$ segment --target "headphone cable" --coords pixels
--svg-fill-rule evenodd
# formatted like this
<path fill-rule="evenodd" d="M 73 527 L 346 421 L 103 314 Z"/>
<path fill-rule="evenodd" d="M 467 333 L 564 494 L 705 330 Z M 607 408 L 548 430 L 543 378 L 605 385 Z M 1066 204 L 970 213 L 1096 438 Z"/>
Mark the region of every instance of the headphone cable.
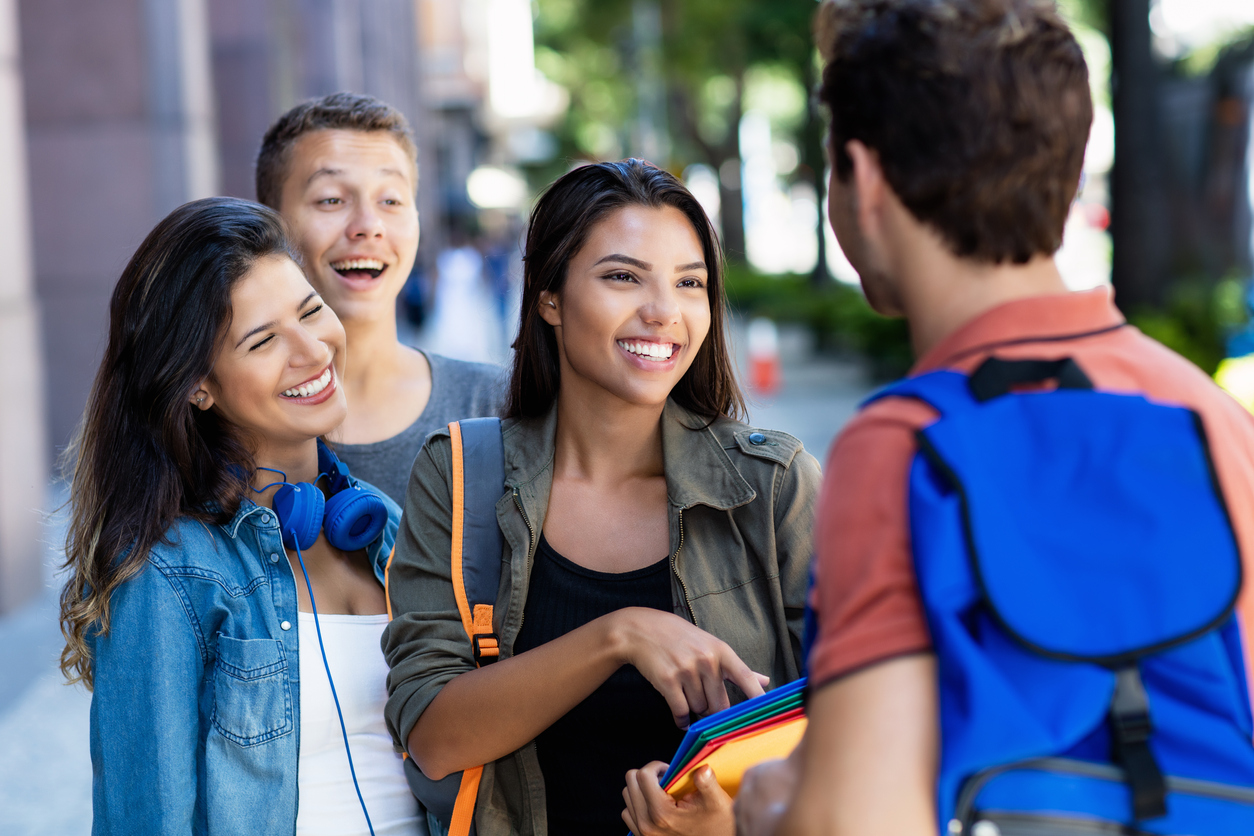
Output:
<path fill-rule="evenodd" d="M 356 776 L 342 712 L 326 656 L 311 584 L 303 559 L 300 547 L 292 530 L 292 539 L 296 549 L 299 562 L 309 595 L 321 657 L 326 671 L 345 745 L 345 749 L 353 783 L 360 804 L 371 836 L 375 836 L 372 824 Z"/>

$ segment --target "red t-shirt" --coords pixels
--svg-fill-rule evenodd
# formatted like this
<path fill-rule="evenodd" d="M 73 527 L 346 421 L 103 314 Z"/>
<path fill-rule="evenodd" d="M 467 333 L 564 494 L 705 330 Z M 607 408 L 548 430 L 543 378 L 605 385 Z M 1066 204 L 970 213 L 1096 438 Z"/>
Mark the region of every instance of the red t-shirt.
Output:
<path fill-rule="evenodd" d="M 879 401 L 859 413 L 840 434 L 829 455 L 816 516 L 816 582 L 811 601 L 819 616 L 819 632 L 809 660 L 810 679 L 816 686 L 890 657 L 929 650 L 931 645 L 913 570 L 907 503 L 909 469 L 916 450 L 914 431 L 934 421 L 937 413 L 916 400 L 893 398 Z M 969 373 L 991 354 L 1008 359 L 1073 357 L 1100 390 L 1144 394 L 1154 400 L 1186 406 L 1200 414 L 1241 551 L 1246 578 L 1254 574 L 1254 417 L 1191 363 L 1125 323 L 1106 288 L 1090 291 L 1028 298 L 1005 303 L 973 319 L 938 344 L 915 364 L 912 375 L 947 367 Z M 1254 669 L 1254 584 L 1246 584 L 1239 601 L 1249 671 Z"/>

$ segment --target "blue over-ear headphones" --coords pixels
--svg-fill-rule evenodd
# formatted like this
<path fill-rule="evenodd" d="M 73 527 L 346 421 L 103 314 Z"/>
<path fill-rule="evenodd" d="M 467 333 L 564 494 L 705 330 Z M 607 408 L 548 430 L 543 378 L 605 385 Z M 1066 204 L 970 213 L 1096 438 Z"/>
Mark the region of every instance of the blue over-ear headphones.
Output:
<path fill-rule="evenodd" d="M 344 740 L 350 773 L 370 834 L 374 836 L 373 827 L 357 779 L 342 713 L 323 643 L 312 586 L 301 552 L 315 544 L 320 530 L 325 532 L 329 543 L 347 553 L 363 548 L 379 536 L 387 522 L 387 509 L 379 495 L 356 485 L 350 485 L 349 470 L 319 438 L 317 442 L 319 476 L 311 483 L 287 483 L 286 474 L 272 468 L 258 468 L 279 473 L 285 481 L 254 490 L 259 493 L 276 484 L 281 484 L 273 499 L 273 509 L 279 520 L 282 540 L 285 546 L 296 551 L 309 596 L 319 646 Z M 330 478 L 330 498 L 326 499 L 315 483 L 324 475 Z"/>
<path fill-rule="evenodd" d="M 387 522 L 387 510 L 381 498 L 375 493 L 356 485 L 350 485 L 349 470 L 322 441 L 317 440 L 319 476 L 326 474 L 330 479 L 330 498 L 325 498 L 321 490 L 313 483 L 287 483 L 286 478 L 273 497 L 273 508 L 279 520 L 282 539 L 286 547 L 305 550 L 314 545 L 320 531 L 325 531 L 327 540 L 345 553 L 362 549 L 379 535 Z"/>

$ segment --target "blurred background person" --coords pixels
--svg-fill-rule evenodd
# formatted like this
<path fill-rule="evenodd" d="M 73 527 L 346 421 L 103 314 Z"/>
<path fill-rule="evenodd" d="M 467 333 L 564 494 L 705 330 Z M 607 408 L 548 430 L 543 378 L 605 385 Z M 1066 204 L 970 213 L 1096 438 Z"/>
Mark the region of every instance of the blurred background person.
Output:
<path fill-rule="evenodd" d="M 430 343 L 459 358 L 485 363 L 505 354 L 504 346 L 500 345 L 502 326 L 488 262 L 473 240 L 470 231 L 464 225 L 457 225 L 451 230 L 449 247 L 438 255 L 434 301 L 426 336 Z"/>

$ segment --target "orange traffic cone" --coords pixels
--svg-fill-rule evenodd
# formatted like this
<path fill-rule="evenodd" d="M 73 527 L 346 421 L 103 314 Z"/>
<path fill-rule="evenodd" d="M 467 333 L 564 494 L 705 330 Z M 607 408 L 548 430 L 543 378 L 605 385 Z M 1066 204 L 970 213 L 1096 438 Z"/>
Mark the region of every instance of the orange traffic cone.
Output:
<path fill-rule="evenodd" d="M 775 394 L 779 390 L 781 376 L 778 343 L 778 331 L 774 321 L 760 317 L 752 320 L 748 327 L 748 350 L 750 387 L 757 394 L 767 396 Z"/>

